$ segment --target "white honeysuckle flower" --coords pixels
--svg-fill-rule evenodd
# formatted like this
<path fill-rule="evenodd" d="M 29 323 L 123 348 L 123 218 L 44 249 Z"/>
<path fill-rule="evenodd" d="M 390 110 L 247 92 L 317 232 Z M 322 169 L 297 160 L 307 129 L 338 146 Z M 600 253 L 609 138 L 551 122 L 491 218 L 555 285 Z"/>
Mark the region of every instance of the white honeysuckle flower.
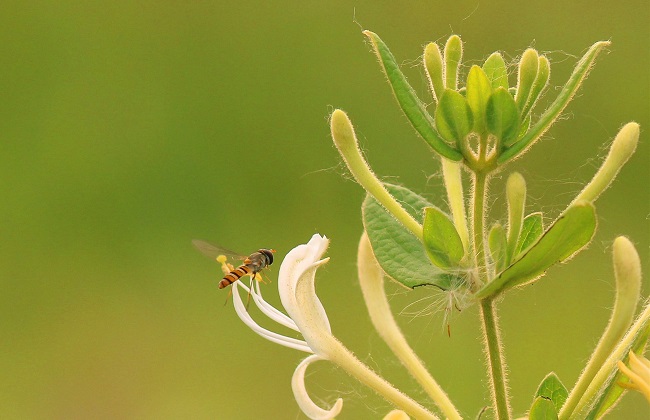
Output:
<path fill-rule="evenodd" d="M 315 291 L 315 275 L 317 268 L 327 262 L 330 258 L 322 258 L 329 244 L 329 239 L 315 233 L 307 244 L 297 246 L 288 253 L 280 266 L 278 282 L 279 295 L 283 306 L 288 316 L 267 303 L 263 298 L 258 281 L 250 288 L 237 280 L 233 285 L 233 299 L 236 312 L 243 322 L 259 335 L 275 343 L 312 354 L 300 363 L 293 374 L 292 387 L 297 403 L 303 412 L 311 418 L 325 420 L 334 418 L 341 412 L 343 401 L 340 397 L 329 410 L 322 409 L 310 399 L 305 386 L 305 371 L 310 364 L 319 360 L 327 360 L 334 363 L 413 417 L 421 419 L 438 419 L 435 415 L 394 387 L 361 362 L 337 339 L 333 336 L 326 312 Z M 278 323 L 302 334 L 304 341 L 276 333 L 262 327 L 254 321 L 248 312 L 240 294 L 239 287 L 249 293 L 258 308 L 267 316 Z"/>
<path fill-rule="evenodd" d="M 278 282 L 278 288 L 282 304 L 289 316 L 276 309 L 263 299 L 258 282 L 253 282 L 256 286 L 250 288 L 239 281 L 233 284 L 233 299 L 236 312 L 242 321 L 256 333 L 270 341 L 291 348 L 313 354 L 302 361 L 295 370 L 291 383 L 295 398 L 300 408 L 309 418 L 326 420 L 336 417 L 342 410 L 343 400 L 339 397 L 330 410 L 322 409 L 310 399 L 305 386 L 305 371 L 312 362 L 329 359 L 327 348 L 318 337 L 325 334 L 331 336 L 330 324 L 322 304 L 315 294 L 314 282 L 316 269 L 330 259 L 320 259 L 327 249 L 329 241 L 326 237 L 315 234 L 307 244 L 300 245 L 290 251 L 281 264 Z M 239 292 L 239 287 L 247 291 L 250 295 L 258 308 L 268 317 L 280 324 L 303 334 L 307 341 L 297 339 L 279 334 L 262 327 L 254 321 L 248 312 Z M 316 345 L 308 337 L 316 337 Z M 305 298 L 305 293 L 313 295 Z"/>
<path fill-rule="evenodd" d="M 259 283 L 256 283 L 256 289 L 251 289 L 240 281 L 233 283 L 233 298 L 235 310 L 242 321 L 255 332 L 264 338 L 275 343 L 291 348 L 309 353 L 314 353 L 305 341 L 282 335 L 269 330 L 262 327 L 253 320 L 243 302 L 238 290 L 240 286 L 249 293 L 260 310 L 270 318 L 278 323 L 296 331 L 300 331 L 293 320 L 263 300 L 260 294 Z"/>
<path fill-rule="evenodd" d="M 254 282 L 256 287 L 250 288 L 240 281 L 233 283 L 233 298 L 236 312 L 242 321 L 255 332 L 270 341 L 292 348 L 310 353 L 315 353 L 312 343 L 308 344 L 309 336 L 318 336 L 318 330 L 331 336 L 331 330 L 327 316 L 321 303 L 315 293 L 314 282 L 315 270 L 330 259 L 320 259 L 328 247 L 329 241 L 326 237 L 315 234 L 307 244 L 300 245 L 290 251 L 282 262 L 279 273 L 278 286 L 281 301 L 289 317 L 275 308 L 263 299 L 258 282 Z M 258 308 L 267 316 L 280 324 L 303 334 L 307 340 L 299 340 L 276 333 L 262 327 L 254 321 L 248 312 L 237 288 L 243 288 L 252 298 Z M 298 281 L 303 277 L 308 284 L 305 291 L 310 292 L 312 296 L 305 298 L 304 292 L 299 300 L 296 292 Z M 315 307 L 305 311 L 304 306 L 313 305 Z M 299 307 L 301 303 L 303 308 Z"/>

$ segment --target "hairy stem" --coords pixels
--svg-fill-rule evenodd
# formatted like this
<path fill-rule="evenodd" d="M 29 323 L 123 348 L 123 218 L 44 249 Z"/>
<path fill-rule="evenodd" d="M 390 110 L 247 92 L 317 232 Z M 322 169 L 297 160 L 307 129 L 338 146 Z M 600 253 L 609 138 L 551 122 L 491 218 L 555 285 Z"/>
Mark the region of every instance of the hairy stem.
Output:
<path fill-rule="evenodd" d="M 484 284 L 487 280 L 487 263 L 484 240 L 484 226 L 485 200 L 487 177 L 484 173 L 476 172 L 473 177 L 472 214 L 474 266 L 478 268 L 479 285 Z"/>
<path fill-rule="evenodd" d="M 481 321 L 484 338 L 485 351 L 489 370 L 492 402 L 498 419 L 510 419 L 510 411 L 501 341 L 493 296 L 480 301 Z M 487 174 L 482 172 L 476 172 L 473 179 L 474 183 L 473 196 L 473 209 L 472 216 L 473 228 L 474 256 L 479 278 L 479 284 L 484 284 L 487 280 L 487 261 L 485 247 L 484 217 L 485 213 L 485 196 L 487 189 Z"/>
<path fill-rule="evenodd" d="M 496 411 L 496 418 L 502 420 L 511 418 L 507 392 L 507 385 L 506 381 L 501 339 L 499 331 L 495 305 L 492 296 L 481 300 L 480 304 L 482 325 L 484 336 L 485 346 L 490 372 L 491 391 L 493 403 Z"/>
<path fill-rule="evenodd" d="M 454 223 L 462 242 L 466 254 L 469 255 L 469 236 L 465 206 L 462 181 L 462 168 L 460 163 L 441 158 L 443 175 L 449 206 L 451 210 Z"/>

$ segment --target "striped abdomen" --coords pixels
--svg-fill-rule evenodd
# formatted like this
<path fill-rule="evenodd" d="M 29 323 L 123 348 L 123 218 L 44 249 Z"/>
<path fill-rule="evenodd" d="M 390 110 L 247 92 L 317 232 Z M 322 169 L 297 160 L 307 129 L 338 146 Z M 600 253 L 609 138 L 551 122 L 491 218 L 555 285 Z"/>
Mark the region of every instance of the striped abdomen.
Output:
<path fill-rule="evenodd" d="M 252 267 L 248 265 L 241 265 L 229 273 L 221 280 L 219 284 L 219 288 L 222 289 L 228 286 L 238 280 L 242 277 L 249 274 L 253 273 L 254 271 Z"/>

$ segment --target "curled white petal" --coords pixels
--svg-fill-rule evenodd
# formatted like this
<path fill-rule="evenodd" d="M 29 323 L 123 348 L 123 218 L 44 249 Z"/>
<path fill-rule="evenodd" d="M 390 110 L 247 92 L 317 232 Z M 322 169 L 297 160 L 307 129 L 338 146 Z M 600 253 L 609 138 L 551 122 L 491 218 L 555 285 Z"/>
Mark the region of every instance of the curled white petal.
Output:
<path fill-rule="evenodd" d="M 255 286 L 254 290 L 250 291 L 252 297 L 256 305 L 263 313 L 276 322 L 297 332 L 300 332 L 294 321 L 286 315 L 265 301 L 262 296 L 259 282 L 255 282 Z M 248 292 L 250 289 L 244 285 L 241 284 Z"/>
<path fill-rule="evenodd" d="M 335 418 L 341 412 L 343 403 L 342 398 L 338 398 L 332 408 L 328 410 L 323 409 L 313 402 L 309 396 L 305 386 L 305 372 L 308 366 L 313 362 L 324 359 L 317 355 L 311 355 L 306 358 L 299 364 L 294 373 L 292 379 L 292 388 L 296 401 L 303 412 L 311 419 L 326 420 Z"/>
<path fill-rule="evenodd" d="M 314 353 L 305 341 L 286 336 L 273 332 L 262 327 L 254 321 L 248 312 L 240 296 L 238 288 L 241 287 L 246 290 L 250 290 L 238 280 L 233 286 L 233 300 L 236 313 L 244 323 L 260 336 L 272 342 L 291 348 L 309 353 Z"/>
<path fill-rule="evenodd" d="M 308 331 L 317 329 L 331 333 L 331 329 L 328 318 L 322 304 L 315 293 L 315 289 L 310 297 L 311 315 L 308 319 L 297 300 L 296 291 L 298 282 L 305 281 L 313 286 L 315 278 L 315 272 L 318 267 L 328 261 L 328 259 L 321 259 L 329 244 L 329 238 L 315 234 L 307 244 L 301 245 L 290 251 L 282 262 L 279 273 L 278 287 L 281 301 L 288 314 L 304 335 Z"/>

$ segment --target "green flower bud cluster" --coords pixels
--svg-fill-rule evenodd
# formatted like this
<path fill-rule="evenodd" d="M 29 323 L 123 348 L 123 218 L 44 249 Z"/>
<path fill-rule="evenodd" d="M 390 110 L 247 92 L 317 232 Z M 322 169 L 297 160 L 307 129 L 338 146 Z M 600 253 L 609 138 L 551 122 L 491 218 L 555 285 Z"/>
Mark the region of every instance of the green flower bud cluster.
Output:
<path fill-rule="evenodd" d="M 516 85 L 511 88 L 508 78 L 508 68 L 501 54 L 497 52 L 490 55 L 481 66 L 475 65 L 470 68 L 464 86 L 459 86 L 458 75 L 463 53 L 463 45 L 459 36 L 453 35 L 447 40 L 443 52 L 436 43 L 430 43 L 425 47 L 423 59 L 432 95 L 436 103 L 435 112 L 431 115 L 410 86 L 385 43 L 373 32 L 365 31 L 381 63 L 401 107 L 417 131 L 439 155 L 453 161 L 462 161 L 471 171 L 488 173 L 523 153 L 554 123 L 573 96 L 586 76 L 597 55 L 610 42 L 602 41 L 594 44 L 577 64 L 573 73 L 551 105 L 534 122 L 531 113 L 549 82 L 550 74 L 550 61 L 531 47 L 523 53 L 518 63 Z"/>

